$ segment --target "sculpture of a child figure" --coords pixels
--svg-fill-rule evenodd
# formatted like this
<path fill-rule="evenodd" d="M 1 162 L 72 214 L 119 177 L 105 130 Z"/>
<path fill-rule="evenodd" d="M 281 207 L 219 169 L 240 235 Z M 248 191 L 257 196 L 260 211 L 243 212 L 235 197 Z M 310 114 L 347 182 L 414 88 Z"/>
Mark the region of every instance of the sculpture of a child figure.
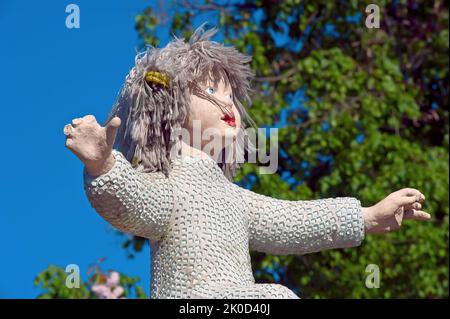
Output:
<path fill-rule="evenodd" d="M 364 208 L 356 198 L 348 197 L 293 201 L 271 198 L 240 187 L 230 181 L 238 165 L 236 161 L 219 161 L 223 157 L 204 151 L 205 141 L 195 147 L 190 136 L 214 128 L 214 137 L 227 148 L 236 144 L 237 131 L 250 119 L 240 101 L 249 101 L 250 80 L 254 77 L 249 66 L 250 57 L 240 53 L 236 49 L 210 40 L 216 31 L 198 28 L 189 41 L 175 39 L 163 48 L 150 48 L 136 57 L 136 63 L 127 78 L 117 101 L 104 126 L 100 126 L 92 115 L 77 118 L 65 127 L 66 145 L 84 164 L 84 187 L 91 204 L 102 217 L 119 230 L 148 238 L 151 245 L 151 298 L 298 298 L 290 289 L 278 284 L 256 284 L 252 272 L 249 250 L 281 255 L 286 254 L 304 254 L 327 249 L 359 246 L 366 233 L 382 233 L 398 229 L 404 219 L 429 220 L 431 215 L 421 210 L 425 196 L 416 189 L 406 188 L 394 192 L 372 207 Z M 191 134 L 178 136 L 174 133 L 181 127 Z M 202 124 L 200 128 L 193 124 L 197 121 Z"/>

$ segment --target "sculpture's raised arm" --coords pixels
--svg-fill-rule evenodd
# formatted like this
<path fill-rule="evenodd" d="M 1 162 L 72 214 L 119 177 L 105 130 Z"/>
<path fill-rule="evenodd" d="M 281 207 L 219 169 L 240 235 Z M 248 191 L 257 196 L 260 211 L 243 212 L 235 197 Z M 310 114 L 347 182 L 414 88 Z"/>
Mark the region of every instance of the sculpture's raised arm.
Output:
<path fill-rule="evenodd" d="M 113 149 L 118 127 L 122 124 L 120 118 L 115 117 L 103 127 L 98 124 L 94 116 L 87 115 L 81 118 L 74 119 L 71 124 L 65 126 L 64 131 L 67 137 L 66 145 L 85 165 L 83 172 L 85 192 L 92 206 L 102 217 L 119 230 L 154 240 L 161 239 L 168 227 L 169 221 L 174 203 L 173 196 L 173 187 L 171 187 L 169 178 L 161 172 L 145 173 L 135 170 L 130 163 L 120 152 Z"/>
<path fill-rule="evenodd" d="M 115 158 L 115 163 L 111 170 L 104 174 L 94 178 L 84 169 L 84 188 L 91 205 L 102 217 L 119 230 L 154 240 L 160 239 L 167 230 L 173 206 L 173 189 L 168 178 L 162 172 L 152 173 L 143 173 L 136 171 L 120 152 L 113 150 L 113 154 Z"/>

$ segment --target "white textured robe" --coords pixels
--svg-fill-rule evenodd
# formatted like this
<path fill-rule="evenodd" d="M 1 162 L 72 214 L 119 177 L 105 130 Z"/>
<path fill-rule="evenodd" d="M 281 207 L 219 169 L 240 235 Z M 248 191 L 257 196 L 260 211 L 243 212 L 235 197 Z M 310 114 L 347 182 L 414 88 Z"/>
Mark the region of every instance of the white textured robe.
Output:
<path fill-rule="evenodd" d="M 93 178 L 84 169 L 84 187 L 92 207 L 108 222 L 121 231 L 148 238 L 151 244 L 151 298 L 298 298 L 290 289 L 278 284 L 256 284 L 252 272 L 249 249 L 278 255 L 311 253 L 326 249 L 359 246 L 364 237 L 364 227 L 360 201 L 352 197 L 346 197 L 293 201 L 276 199 L 242 188 L 226 179 L 220 168 L 213 159 L 188 156 L 179 157 L 175 160 L 168 178 L 161 172 L 143 173 L 136 171 L 120 152 L 113 150 L 116 161 L 112 169 L 106 174 Z"/>

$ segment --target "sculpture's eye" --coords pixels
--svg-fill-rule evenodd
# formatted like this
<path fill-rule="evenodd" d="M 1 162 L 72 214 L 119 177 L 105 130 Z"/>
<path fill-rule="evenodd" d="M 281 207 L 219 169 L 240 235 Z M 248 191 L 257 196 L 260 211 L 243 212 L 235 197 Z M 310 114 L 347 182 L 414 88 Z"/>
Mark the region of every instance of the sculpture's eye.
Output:
<path fill-rule="evenodd" d="M 211 87 L 208 87 L 206 90 L 206 91 L 208 94 L 212 94 L 215 93 L 215 89 Z"/>

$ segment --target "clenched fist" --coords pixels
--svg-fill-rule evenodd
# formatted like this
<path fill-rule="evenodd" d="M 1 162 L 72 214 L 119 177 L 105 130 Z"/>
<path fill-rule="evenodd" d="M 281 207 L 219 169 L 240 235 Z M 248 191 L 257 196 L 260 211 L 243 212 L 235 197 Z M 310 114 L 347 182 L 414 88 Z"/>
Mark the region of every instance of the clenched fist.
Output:
<path fill-rule="evenodd" d="M 93 115 L 87 115 L 82 118 L 77 118 L 72 120 L 72 124 L 67 124 L 64 128 L 64 133 L 66 136 L 66 146 L 85 164 L 87 172 L 94 177 L 107 173 L 113 166 L 115 161 L 112 150 L 118 127 L 121 123 L 120 118 L 115 117 L 104 127 L 100 126 Z"/>
<path fill-rule="evenodd" d="M 404 188 L 392 193 L 384 199 L 373 206 L 367 208 L 363 208 L 363 213 L 366 231 L 368 233 L 383 233 L 399 229 L 404 219 L 424 220 L 428 220 L 432 217 L 427 213 L 421 210 L 425 197 L 421 192 L 416 189 L 410 188 Z"/>

